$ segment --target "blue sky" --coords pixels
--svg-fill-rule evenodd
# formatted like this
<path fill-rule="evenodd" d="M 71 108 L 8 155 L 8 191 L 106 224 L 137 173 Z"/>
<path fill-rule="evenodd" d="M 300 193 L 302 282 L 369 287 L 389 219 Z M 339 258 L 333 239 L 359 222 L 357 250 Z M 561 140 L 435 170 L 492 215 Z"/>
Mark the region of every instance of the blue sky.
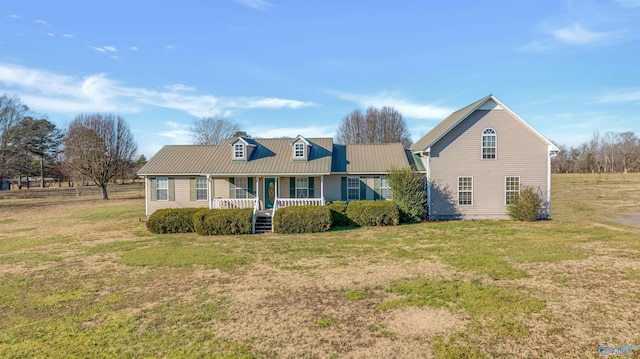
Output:
<path fill-rule="evenodd" d="M 139 152 L 150 158 L 163 144 L 190 144 L 189 128 L 195 118 L 224 115 L 254 137 L 294 136 L 333 137 L 340 121 L 350 112 L 370 106 L 393 106 L 405 116 L 414 142 L 453 111 L 492 93 L 548 138 L 564 145 L 577 145 L 589 139 L 595 131 L 633 131 L 640 134 L 640 0 L 583 1 L 541 0 L 486 1 L 332 0 L 183 0 L 99 0 L 93 1 L 5 0 L 0 8 L 0 93 L 16 94 L 33 110 L 64 128 L 79 113 L 108 112 L 124 116 L 138 142 Z"/>

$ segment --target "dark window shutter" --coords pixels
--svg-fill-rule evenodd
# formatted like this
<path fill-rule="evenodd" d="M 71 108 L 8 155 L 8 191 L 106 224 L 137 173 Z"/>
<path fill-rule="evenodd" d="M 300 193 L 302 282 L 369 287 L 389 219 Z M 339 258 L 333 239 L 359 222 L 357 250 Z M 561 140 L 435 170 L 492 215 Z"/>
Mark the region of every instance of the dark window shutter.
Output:
<path fill-rule="evenodd" d="M 308 180 L 308 197 L 311 198 L 315 198 L 314 179 L 314 177 L 309 177 Z"/>
<path fill-rule="evenodd" d="M 360 199 L 362 200 L 366 200 L 366 191 L 367 187 L 366 182 L 366 177 L 360 177 Z"/>
<path fill-rule="evenodd" d="M 379 200 L 381 196 L 380 197 L 380 193 L 381 189 L 380 190 L 381 182 L 380 177 L 374 177 L 374 200 Z"/>
<path fill-rule="evenodd" d="M 173 178 L 168 178 L 169 194 L 169 201 L 175 201 L 175 179 Z"/>
<path fill-rule="evenodd" d="M 248 198 L 253 198 L 255 197 L 254 186 L 254 179 L 253 177 L 249 177 L 247 180 L 247 184 L 248 188 L 247 187 L 248 194 Z"/>
<path fill-rule="evenodd" d="M 235 179 L 234 177 L 230 177 L 228 181 L 229 181 L 229 198 L 235 198 Z"/>
<path fill-rule="evenodd" d="M 190 178 L 190 200 L 192 201 L 196 201 L 196 179 L 194 178 Z"/>
<path fill-rule="evenodd" d="M 343 201 L 347 201 L 348 198 L 347 193 L 347 177 L 341 177 L 341 200 Z"/>
<path fill-rule="evenodd" d="M 157 201 L 157 185 L 156 178 L 150 178 L 150 185 L 151 197 L 151 201 Z"/>
<path fill-rule="evenodd" d="M 295 185 L 295 177 L 290 177 L 290 198 L 296 198 Z"/>

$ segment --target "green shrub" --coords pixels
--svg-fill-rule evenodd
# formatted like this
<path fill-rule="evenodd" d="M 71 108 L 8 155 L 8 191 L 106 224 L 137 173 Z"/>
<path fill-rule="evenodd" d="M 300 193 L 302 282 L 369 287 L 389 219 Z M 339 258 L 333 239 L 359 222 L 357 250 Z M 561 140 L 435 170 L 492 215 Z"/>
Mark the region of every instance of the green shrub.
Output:
<path fill-rule="evenodd" d="M 399 210 L 397 204 L 392 201 L 369 201 L 362 200 L 358 201 L 353 201 L 349 202 L 346 213 L 347 217 L 354 223 L 360 226 L 379 226 L 398 225 L 400 220 Z"/>
<path fill-rule="evenodd" d="M 331 218 L 331 227 L 346 226 L 350 226 L 354 223 L 347 217 L 346 213 L 347 207 L 347 203 L 344 201 L 335 201 L 328 204 L 330 210 Z"/>
<path fill-rule="evenodd" d="M 409 167 L 392 167 L 387 174 L 387 178 L 392 192 L 393 200 L 398 206 L 400 213 L 400 218 L 401 222 L 406 223 L 418 222 L 422 221 L 425 216 L 426 194 L 424 183 L 424 175 L 414 171 Z"/>
<path fill-rule="evenodd" d="M 273 219 L 274 232 L 285 234 L 300 233 L 313 233 L 326 231 L 330 228 L 331 222 L 331 214 L 328 206 L 292 206 L 278 209 L 275 213 Z"/>
<path fill-rule="evenodd" d="M 542 204 L 542 197 L 539 188 L 530 186 L 522 186 L 520 190 L 520 194 L 515 197 L 507 207 L 507 213 L 512 220 L 527 221 L 535 221 L 541 217 L 543 205 Z"/>
<path fill-rule="evenodd" d="M 196 233 L 203 235 L 229 235 L 252 234 L 252 223 L 253 209 L 247 208 L 245 209 L 223 209 L 205 210 L 195 213 L 192 218 Z"/>
<path fill-rule="evenodd" d="M 158 210 L 151 214 L 147 220 L 146 225 L 149 230 L 153 233 L 161 234 L 162 233 L 185 233 L 194 232 L 194 227 L 192 218 L 195 213 L 204 209 L 202 208 L 167 208 Z"/>

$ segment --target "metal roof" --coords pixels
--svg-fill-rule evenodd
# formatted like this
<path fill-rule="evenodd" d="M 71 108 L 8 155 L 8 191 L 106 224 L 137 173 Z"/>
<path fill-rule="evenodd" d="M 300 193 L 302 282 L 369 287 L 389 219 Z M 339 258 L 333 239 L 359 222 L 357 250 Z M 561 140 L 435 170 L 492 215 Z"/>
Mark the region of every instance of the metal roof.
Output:
<path fill-rule="evenodd" d="M 256 146 L 247 161 L 232 159 L 233 152 L 229 145 L 236 139 L 227 141 L 219 145 L 165 145 L 137 174 L 142 175 L 201 175 L 205 174 L 222 175 L 253 175 L 257 174 L 274 175 L 327 175 L 331 173 L 358 174 L 378 174 L 385 173 L 393 166 L 410 166 L 414 161 L 400 143 L 384 144 L 357 144 L 343 145 L 333 144 L 332 138 L 305 138 L 310 143 L 308 160 L 293 159 L 292 138 L 279 138 L 275 139 L 250 139 Z"/>
<path fill-rule="evenodd" d="M 137 173 L 141 175 L 176 174 L 209 174 L 224 175 L 261 174 L 329 174 L 331 170 L 331 152 L 333 140 L 329 138 L 306 139 L 310 144 L 308 160 L 294 160 L 291 144 L 291 138 L 280 138 L 276 139 L 251 139 L 252 144 L 256 145 L 248 160 L 233 160 L 233 152 L 229 145 L 233 140 L 226 141 L 218 145 L 173 145 L 165 146 Z"/>
<path fill-rule="evenodd" d="M 334 145 L 334 152 L 332 168 L 332 173 L 362 174 L 367 173 L 375 174 L 380 173 L 386 173 L 391 167 L 402 167 L 410 165 L 406 152 L 401 143 L 391 143 L 387 144 L 362 144 Z"/>

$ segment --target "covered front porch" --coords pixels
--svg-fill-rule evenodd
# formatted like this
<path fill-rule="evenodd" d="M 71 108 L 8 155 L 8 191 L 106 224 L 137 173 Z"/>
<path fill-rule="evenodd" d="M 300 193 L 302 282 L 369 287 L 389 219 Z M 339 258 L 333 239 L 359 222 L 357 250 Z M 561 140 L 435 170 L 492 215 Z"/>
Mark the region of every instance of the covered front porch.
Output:
<path fill-rule="evenodd" d="M 322 206 L 326 203 L 324 194 L 325 176 L 259 176 L 213 177 L 209 178 L 210 185 L 208 193 L 212 194 L 209 199 L 209 209 L 227 209 L 252 208 L 254 212 L 253 220 L 254 226 L 255 233 L 257 221 L 262 232 L 268 226 L 269 231 L 272 231 L 271 220 L 274 213 L 280 208 L 292 206 Z M 265 224 L 265 218 L 269 221 Z"/>

